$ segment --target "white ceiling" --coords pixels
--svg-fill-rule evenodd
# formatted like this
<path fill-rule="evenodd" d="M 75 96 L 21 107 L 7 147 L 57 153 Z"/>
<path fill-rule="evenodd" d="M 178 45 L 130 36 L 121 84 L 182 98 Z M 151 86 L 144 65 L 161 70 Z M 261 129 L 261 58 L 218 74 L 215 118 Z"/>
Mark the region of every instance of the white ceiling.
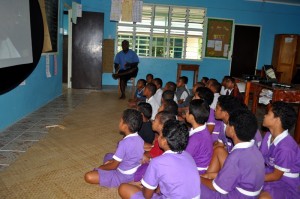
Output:
<path fill-rule="evenodd" d="M 289 5 L 300 6 L 300 0 L 247 0 L 250 1 L 262 2 L 269 3 L 284 4 Z"/>

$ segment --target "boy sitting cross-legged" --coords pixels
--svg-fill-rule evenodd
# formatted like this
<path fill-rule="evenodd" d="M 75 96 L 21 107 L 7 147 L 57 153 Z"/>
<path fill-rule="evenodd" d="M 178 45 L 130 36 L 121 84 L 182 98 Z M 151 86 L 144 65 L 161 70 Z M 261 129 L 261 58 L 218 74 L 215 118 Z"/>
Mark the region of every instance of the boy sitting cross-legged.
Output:
<path fill-rule="evenodd" d="M 230 114 L 228 125 L 226 127 L 226 136 L 230 137 L 233 140 L 234 146 L 227 157 L 221 170 L 217 173 L 207 173 L 201 176 L 201 199 L 221 198 L 225 198 L 232 199 L 230 198 L 248 199 L 257 198 L 263 186 L 264 176 L 264 160 L 261 153 L 255 145 L 253 139 L 257 130 L 257 121 L 255 115 L 248 110 L 244 109 L 245 110 L 236 110 Z"/>
<path fill-rule="evenodd" d="M 184 124 L 180 124 L 180 122 L 175 120 L 169 120 L 164 124 L 163 131 L 160 133 L 158 138 L 160 147 L 164 150 L 164 154 L 151 160 L 146 172 L 142 180 L 143 188 L 128 184 L 123 184 L 118 188 L 119 194 L 122 198 L 196 198 L 200 198 L 200 180 L 194 160 L 188 153 L 184 151 L 188 142 L 188 127 Z"/>
<path fill-rule="evenodd" d="M 142 124 L 142 115 L 139 111 L 132 109 L 128 109 L 124 111 L 119 124 L 119 130 L 125 137 L 119 142 L 115 154 L 106 154 L 102 165 L 92 171 L 85 173 L 85 182 L 92 184 L 98 184 L 105 187 L 118 187 L 121 183 L 133 181 L 134 175 L 139 166 L 140 166 L 144 151 L 144 142 L 137 132 L 140 128 Z"/>

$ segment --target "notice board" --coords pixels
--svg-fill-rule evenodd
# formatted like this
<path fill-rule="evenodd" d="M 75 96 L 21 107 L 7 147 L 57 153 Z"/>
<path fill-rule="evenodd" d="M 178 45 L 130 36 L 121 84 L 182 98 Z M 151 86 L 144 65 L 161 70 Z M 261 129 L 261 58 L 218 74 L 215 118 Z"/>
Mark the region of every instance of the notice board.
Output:
<path fill-rule="evenodd" d="M 115 43 L 114 39 L 104 39 L 103 41 L 102 58 L 102 72 L 105 73 L 111 73 L 113 72 L 114 60 L 114 43 Z"/>
<path fill-rule="evenodd" d="M 205 57 L 225 58 L 226 60 L 228 57 L 228 55 L 231 49 L 231 44 L 233 28 L 233 20 L 228 19 L 224 19 L 208 18 L 207 21 L 206 43 L 205 46 Z"/>

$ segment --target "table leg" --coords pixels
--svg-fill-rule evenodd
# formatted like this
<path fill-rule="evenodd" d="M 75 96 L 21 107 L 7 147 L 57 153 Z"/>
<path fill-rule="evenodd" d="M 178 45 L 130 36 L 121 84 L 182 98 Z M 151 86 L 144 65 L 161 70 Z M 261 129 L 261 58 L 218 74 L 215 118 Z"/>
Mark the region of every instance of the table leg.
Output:
<path fill-rule="evenodd" d="M 258 102 L 260 92 L 262 89 L 262 88 L 256 85 L 254 87 L 253 99 L 252 106 L 252 113 L 254 113 L 255 115 L 256 111 Z"/>
<path fill-rule="evenodd" d="M 250 94 L 251 84 L 251 82 L 249 81 L 246 82 L 245 91 L 244 101 L 245 105 L 247 105 L 248 106 Z"/>

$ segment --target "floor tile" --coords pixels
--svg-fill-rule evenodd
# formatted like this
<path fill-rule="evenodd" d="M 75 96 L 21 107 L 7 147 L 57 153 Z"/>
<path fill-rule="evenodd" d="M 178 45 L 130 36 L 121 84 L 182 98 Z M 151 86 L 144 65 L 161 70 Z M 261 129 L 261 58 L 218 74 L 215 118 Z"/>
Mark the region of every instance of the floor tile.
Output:
<path fill-rule="evenodd" d="M 24 152 L 33 145 L 36 141 L 31 141 L 17 140 L 17 139 L 13 141 L 1 148 L 1 150 L 8 150 L 15 151 Z"/>
<path fill-rule="evenodd" d="M 19 136 L 16 140 L 31 141 L 38 141 L 45 137 L 47 134 L 37 131 L 26 131 L 26 132 Z"/>
<path fill-rule="evenodd" d="M 23 152 L 7 151 L 1 151 L 0 149 L 0 165 L 9 165 L 15 161 L 19 156 L 23 154 Z"/>

